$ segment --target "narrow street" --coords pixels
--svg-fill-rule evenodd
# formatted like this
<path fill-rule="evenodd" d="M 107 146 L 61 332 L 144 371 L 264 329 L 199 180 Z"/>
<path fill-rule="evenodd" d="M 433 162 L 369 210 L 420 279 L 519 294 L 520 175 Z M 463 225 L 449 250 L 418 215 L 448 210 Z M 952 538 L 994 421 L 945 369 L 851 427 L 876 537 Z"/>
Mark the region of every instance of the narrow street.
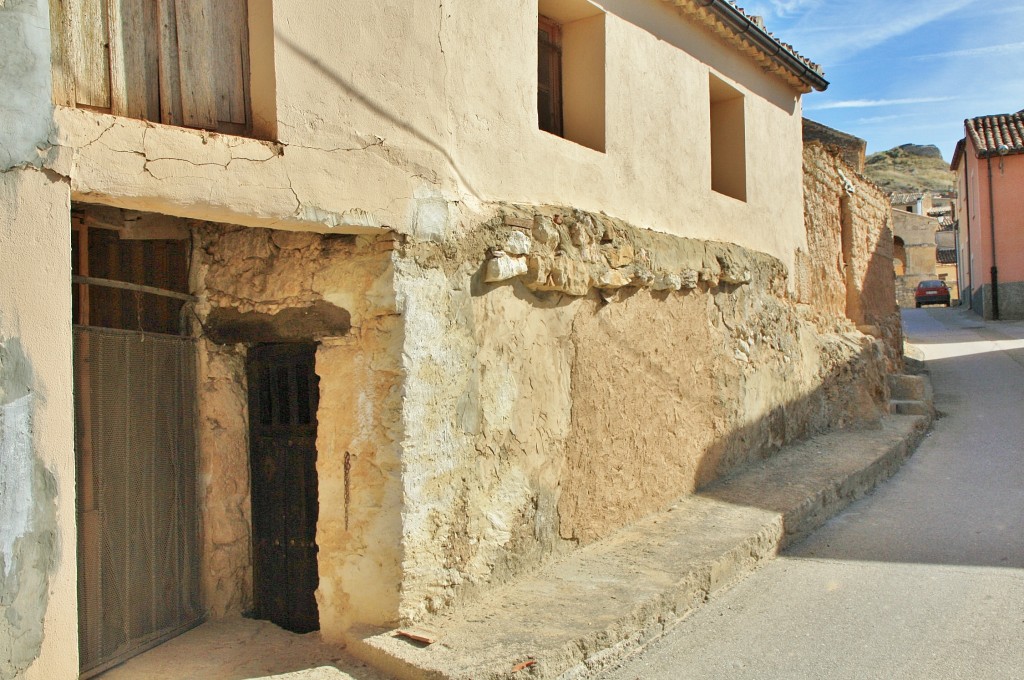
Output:
<path fill-rule="evenodd" d="M 608 680 L 712 678 L 1024 678 L 1024 323 L 985 323 L 969 313 L 955 308 L 904 310 L 906 335 L 928 362 L 940 418 L 915 454 L 892 480 L 836 518 L 811 537 L 703 607 L 664 638 L 604 677 Z"/>

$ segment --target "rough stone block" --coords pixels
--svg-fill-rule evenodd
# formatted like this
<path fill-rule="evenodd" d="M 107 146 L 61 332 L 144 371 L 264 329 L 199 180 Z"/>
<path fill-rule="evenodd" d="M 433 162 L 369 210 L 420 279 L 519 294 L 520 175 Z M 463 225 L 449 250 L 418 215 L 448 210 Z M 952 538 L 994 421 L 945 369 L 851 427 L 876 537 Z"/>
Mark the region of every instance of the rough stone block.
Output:
<path fill-rule="evenodd" d="M 527 273 L 528 269 L 527 261 L 522 258 L 513 258 L 502 252 L 501 254 L 496 254 L 494 258 L 488 261 L 486 270 L 485 279 L 486 283 L 494 283 L 501 282 L 512 279 Z"/>
<path fill-rule="evenodd" d="M 602 253 L 612 268 L 618 268 L 627 266 L 633 264 L 635 257 L 635 253 L 633 245 L 626 243 L 615 245 L 606 245 L 602 247 Z"/>
<path fill-rule="evenodd" d="M 526 234 L 520 231 L 513 231 L 506 241 L 505 252 L 510 255 L 527 255 L 531 252 L 532 246 L 532 239 Z"/>
<path fill-rule="evenodd" d="M 551 249 L 557 248 L 560 242 L 560 236 L 551 218 L 538 215 L 535 219 L 533 225 L 533 237 L 536 242 L 545 246 Z"/>
<path fill-rule="evenodd" d="M 662 273 L 656 276 L 651 288 L 656 291 L 677 291 L 681 289 L 683 285 L 682 277 L 678 274 L 666 273 Z"/>

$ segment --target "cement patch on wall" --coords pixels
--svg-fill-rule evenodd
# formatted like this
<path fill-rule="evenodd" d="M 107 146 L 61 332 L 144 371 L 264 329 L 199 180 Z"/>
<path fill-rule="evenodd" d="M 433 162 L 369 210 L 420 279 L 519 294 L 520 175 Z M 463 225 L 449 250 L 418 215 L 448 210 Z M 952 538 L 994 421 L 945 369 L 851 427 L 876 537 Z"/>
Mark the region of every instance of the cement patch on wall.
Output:
<path fill-rule="evenodd" d="M 44 623 L 49 597 L 49 581 L 57 562 L 56 484 L 52 475 L 36 456 L 33 423 L 34 401 L 32 371 L 17 339 L 0 340 L 0 678 L 17 678 L 39 655 L 43 641 Z"/>

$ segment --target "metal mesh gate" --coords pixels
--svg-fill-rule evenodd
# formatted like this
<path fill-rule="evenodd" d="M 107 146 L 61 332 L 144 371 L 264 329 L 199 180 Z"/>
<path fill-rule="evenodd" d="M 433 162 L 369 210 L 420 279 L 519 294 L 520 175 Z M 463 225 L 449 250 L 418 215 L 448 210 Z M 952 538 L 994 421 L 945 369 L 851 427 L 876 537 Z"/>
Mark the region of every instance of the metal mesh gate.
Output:
<path fill-rule="evenodd" d="M 195 348 L 191 339 L 126 331 L 78 327 L 74 328 L 76 433 L 78 479 L 79 597 L 80 658 L 83 676 L 93 675 L 200 622 L 203 616 L 199 599 L 199 568 L 194 428 Z"/>

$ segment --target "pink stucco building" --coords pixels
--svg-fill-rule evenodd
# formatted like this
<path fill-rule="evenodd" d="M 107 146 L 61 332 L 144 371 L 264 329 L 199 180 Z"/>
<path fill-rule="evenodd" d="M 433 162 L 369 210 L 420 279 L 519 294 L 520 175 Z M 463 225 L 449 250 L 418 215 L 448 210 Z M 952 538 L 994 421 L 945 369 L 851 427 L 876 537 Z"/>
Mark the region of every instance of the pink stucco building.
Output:
<path fill-rule="evenodd" d="M 973 310 L 987 319 L 1024 319 L 1024 110 L 1018 113 L 976 117 L 965 121 L 965 137 L 957 146 L 950 168 L 957 173 L 957 186 L 961 199 L 956 206 L 962 236 L 959 247 L 961 279 L 961 298 L 968 301 Z"/>

